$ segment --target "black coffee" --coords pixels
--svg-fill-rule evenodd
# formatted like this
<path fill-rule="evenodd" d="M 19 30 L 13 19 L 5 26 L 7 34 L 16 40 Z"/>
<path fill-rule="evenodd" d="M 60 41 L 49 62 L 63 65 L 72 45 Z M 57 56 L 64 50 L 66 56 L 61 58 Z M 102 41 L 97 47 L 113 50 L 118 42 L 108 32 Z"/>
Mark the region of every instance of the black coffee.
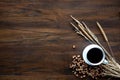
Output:
<path fill-rule="evenodd" d="M 102 60 L 103 56 L 103 54 L 101 50 L 97 48 L 92 48 L 94 49 L 89 50 L 87 56 L 88 60 L 92 63 L 98 63 Z"/>

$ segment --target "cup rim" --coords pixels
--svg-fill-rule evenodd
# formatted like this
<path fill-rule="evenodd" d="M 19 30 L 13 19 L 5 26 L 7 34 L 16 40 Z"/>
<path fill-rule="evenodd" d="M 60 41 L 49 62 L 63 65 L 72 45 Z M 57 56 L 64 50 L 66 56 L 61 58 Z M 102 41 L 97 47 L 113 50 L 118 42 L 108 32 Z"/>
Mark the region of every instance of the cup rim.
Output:
<path fill-rule="evenodd" d="M 98 45 L 94 44 L 89 44 L 91 45 L 86 46 L 83 51 L 82 55 L 85 62 L 86 63 L 89 65 L 96 66 L 101 64 L 101 62 L 102 64 L 105 58 L 105 54 L 102 48 Z M 90 62 L 87 58 L 88 51 L 92 49 L 93 48 L 97 48 L 101 50 L 103 55 L 103 59 L 102 57 L 101 61 L 97 62 L 99 63 L 94 63 Z"/>

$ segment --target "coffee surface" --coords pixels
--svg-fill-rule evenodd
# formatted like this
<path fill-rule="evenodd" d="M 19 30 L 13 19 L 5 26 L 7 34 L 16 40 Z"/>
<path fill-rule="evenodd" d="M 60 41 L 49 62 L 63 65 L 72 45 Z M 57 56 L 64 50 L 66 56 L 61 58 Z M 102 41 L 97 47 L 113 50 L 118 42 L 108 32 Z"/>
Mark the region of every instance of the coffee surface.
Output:
<path fill-rule="evenodd" d="M 92 63 L 98 63 L 102 60 L 103 56 L 102 51 L 101 50 L 97 48 L 92 48 L 94 49 L 89 50 L 87 56 L 88 60 Z"/>

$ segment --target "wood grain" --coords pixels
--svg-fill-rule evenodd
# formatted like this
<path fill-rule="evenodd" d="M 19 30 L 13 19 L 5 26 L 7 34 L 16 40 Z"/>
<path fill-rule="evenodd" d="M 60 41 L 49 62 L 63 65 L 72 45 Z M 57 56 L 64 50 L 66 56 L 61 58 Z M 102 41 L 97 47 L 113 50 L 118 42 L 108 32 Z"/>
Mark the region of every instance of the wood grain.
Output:
<path fill-rule="evenodd" d="M 82 20 L 85 21 L 92 31 L 97 35 L 104 46 L 106 46 L 106 44 L 101 35 L 100 32 L 95 23 L 97 21 L 99 21 L 103 27 L 107 35 L 113 50 L 116 59 L 120 64 L 120 8 L 120 1 L 118 0 L 91 0 L 93 1 L 85 0 L 0 0 L 0 80 L 81 80 L 74 76 L 69 68 L 69 64 L 71 63 L 72 55 L 77 54 L 81 54 L 84 47 L 91 43 L 89 43 L 81 37 L 76 34 L 69 23 L 70 22 L 72 21 L 70 17 L 70 15 L 72 15 L 78 19 L 82 21 Z M 101 78 L 105 80 L 107 79 L 112 80 L 117 80 L 117 79 L 109 77 Z M 76 45 L 76 49 L 72 49 L 72 45 Z"/>

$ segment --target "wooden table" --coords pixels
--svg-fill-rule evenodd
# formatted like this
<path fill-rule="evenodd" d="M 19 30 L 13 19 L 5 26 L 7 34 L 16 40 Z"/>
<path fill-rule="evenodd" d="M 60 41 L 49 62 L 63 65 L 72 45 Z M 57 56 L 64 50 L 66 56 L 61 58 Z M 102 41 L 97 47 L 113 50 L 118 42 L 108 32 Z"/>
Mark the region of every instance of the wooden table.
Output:
<path fill-rule="evenodd" d="M 70 64 L 72 59 L 72 55 L 79 54 L 81 54 L 84 47 L 91 43 L 87 42 L 83 37 L 77 35 L 72 28 L 72 26 L 68 23 L 73 22 L 69 15 L 72 15 L 81 21 L 85 21 L 87 25 L 89 25 L 90 29 L 96 34 L 103 45 L 107 47 L 105 42 L 99 30 L 96 25 L 96 21 L 99 21 L 103 27 L 109 39 L 111 47 L 112 47 L 116 60 L 120 63 L 120 1 L 118 0 L 64 0 L 0 0 L 0 80 L 82 80 L 75 77 L 69 68 L 69 64 Z M 106 79 L 113 80 L 118 80 L 110 77 L 108 78 L 102 78 L 102 80 L 108 80 Z M 76 47 L 74 50 L 72 47 L 74 44 Z"/>

